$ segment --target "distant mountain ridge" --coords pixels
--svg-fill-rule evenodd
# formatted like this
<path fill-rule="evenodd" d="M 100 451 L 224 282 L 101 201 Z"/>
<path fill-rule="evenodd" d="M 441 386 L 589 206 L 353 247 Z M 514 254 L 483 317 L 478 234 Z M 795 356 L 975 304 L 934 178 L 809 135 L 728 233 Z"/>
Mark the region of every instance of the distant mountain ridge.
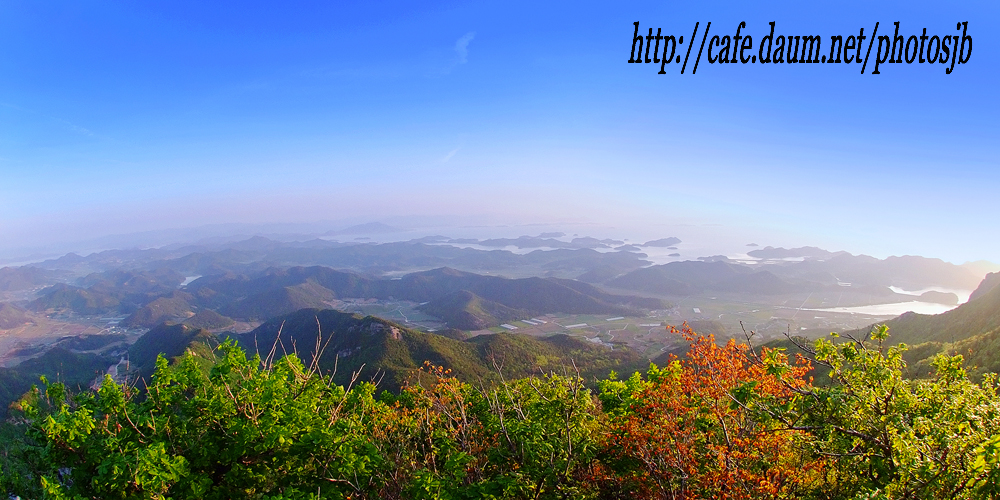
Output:
<path fill-rule="evenodd" d="M 30 289 L 36 287 L 51 284 L 64 274 L 31 266 L 24 266 L 20 267 L 6 267 L 0 268 L 0 291 L 14 291 Z"/>
<path fill-rule="evenodd" d="M 407 274 L 397 279 L 376 278 L 322 266 L 272 268 L 249 274 L 227 272 L 199 277 L 179 290 L 183 275 L 168 269 L 145 271 L 115 271 L 90 275 L 79 281 L 82 286 L 58 284 L 46 289 L 29 306 L 36 311 L 71 311 L 84 315 L 119 313 L 130 314 L 121 324 L 126 327 L 150 328 L 165 321 L 181 322 L 203 310 L 210 310 L 229 318 L 260 321 L 306 308 L 327 308 L 337 299 L 353 298 L 431 302 L 424 310 L 444 319 L 453 328 L 484 328 L 522 317 L 552 313 L 629 315 L 664 307 L 660 299 L 606 293 L 587 283 L 568 279 L 534 277 L 514 279 L 476 274 L 445 267 Z M 449 299 L 444 298 L 459 292 L 469 292 Z"/>
<path fill-rule="evenodd" d="M 671 297 L 721 293 L 764 296 L 818 292 L 842 293 L 848 291 L 886 301 L 914 300 L 888 290 L 890 285 L 916 290 L 934 285 L 969 290 L 980 281 L 970 266 L 955 266 L 936 259 L 908 256 L 879 259 L 807 247 L 788 249 L 769 247 L 750 251 L 765 256 L 809 256 L 804 261 L 748 265 L 724 257 L 647 266 L 641 255 L 626 251 L 600 252 L 590 249 L 536 251 L 521 255 L 503 251 L 483 251 L 428 243 L 453 240 L 443 237 L 427 237 L 425 243 L 345 244 L 320 240 L 288 243 L 257 236 L 245 240 L 226 243 L 222 250 L 184 253 L 199 247 L 107 252 L 86 257 L 65 256 L 70 265 L 129 262 L 133 269 L 120 268 L 88 275 L 74 285 L 60 284 L 47 288 L 27 307 L 34 311 L 67 310 L 86 315 L 114 313 L 130 315 L 123 326 L 150 327 L 164 320 L 179 322 L 205 309 L 239 320 L 262 320 L 304 308 L 324 308 L 343 298 L 398 299 L 434 303 L 427 307 L 453 327 L 494 326 L 515 313 L 539 314 L 557 312 L 619 315 L 662 307 L 662 302 L 636 297 L 608 294 L 588 284 L 602 284 L 620 290 Z M 449 262 L 488 268 L 528 266 L 542 274 L 578 276 L 578 280 L 551 277 L 510 280 L 440 266 L 432 270 L 412 273 L 395 280 L 376 278 L 382 272 L 362 273 L 357 268 L 394 269 L 403 266 L 425 266 Z M 284 262 L 340 262 L 353 271 L 335 271 L 329 265 L 287 266 Z M 186 277 L 203 276 L 184 288 L 193 297 L 178 301 L 175 290 Z M 573 245 L 608 245 L 618 241 L 577 236 Z M 951 304 L 953 297 L 930 293 L 919 300 Z M 456 301 L 441 298 L 462 291 L 470 292 Z M 651 244 L 675 243 L 671 237 L 646 243 Z M 553 239 L 557 234 L 522 238 Z"/>
<path fill-rule="evenodd" d="M 671 295 L 690 295 L 711 290 L 739 293 L 752 293 L 768 295 L 802 291 L 806 287 L 786 282 L 774 274 L 770 269 L 757 271 L 748 267 L 721 261 L 681 261 L 640 269 L 609 281 L 608 285 L 622 289 L 634 290 Z"/>
<path fill-rule="evenodd" d="M 839 254 L 846 254 L 846 252 L 831 252 L 815 247 L 808 247 L 810 246 L 789 249 L 768 246 L 762 249 L 757 249 L 747 252 L 749 256 L 764 259 L 808 258 L 819 259 L 827 259 Z"/>
<path fill-rule="evenodd" d="M 342 229 L 329 231 L 325 234 L 333 236 L 337 235 L 374 234 L 385 234 L 402 232 L 402 229 L 379 222 L 371 222 L 352 226 Z"/>
<path fill-rule="evenodd" d="M 203 277 L 191 283 L 186 289 L 201 300 L 201 304 L 230 317 L 263 319 L 309 307 L 321 308 L 335 298 L 356 298 L 399 299 L 422 303 L 429 302 L 423 310 L 445 319 L 452 328 L 486 327 L 509 321 L 512 314 L 527 316 L 557 312 L 576 314 L 626 314 L 663 307 L 663 303 L 658 299 L 608 294 L 586 283 L 552 278 L 530 278 L 512 279 L 474 274 L 446 268 L 408 274 L 399 279 L 376 279 L 319 266 L 272 269 L 255 277 L 231 274 Z"/>
<path fill-rule="evenodd" d="M 224 241 L 138 250 L 110 250 L 93 253 L 84 257 L 73 253 L 33 265 L 41 269 L 77 272 L 105 271 L 119 268 L 126 262 L 136 270 L 170 269 L 186 275 L 209 275 L 227 272 L 244 273 L 260 272 L 269 267 L 286 267 L 319 265 L 377 274 L 385 272 L 419 268 L 448 267 L 461 268 L 475 272 L 513 270 L 526 266 L 539 267 L 547 273 L 557 273 L 572 277 L 582 274 L 595 267 L 611 267 L 618 274 L 650 264 L 643 255 L 631 252 L 601 252 L 594 250 L 618 241 L 581 237 L 555 251 L 542 251 L 519 254 L 504 250 L 484 250 L 454 246 L 461 243 L 478 244 L 479 239 L 458 239 L 434 236 L 407 241 L 376 244 L 332 241 L 319 238 L 306 241 L 277 241 L 264 237 L 257 236 L 237 241 Z M 562 236 L 555 233 L 544 233 L 538 237 L 524 237 L 543 239 Z"/>
<path fill-rule="evenodd" d="M 605 281 L 607 285 L 620 289 L 681 296 L 712 291 L 769 295 L 839 289 L 846 286 L 876 295 L 891 295 L 890 286 L 897 286 L 906 289 L 919 289 L 935 286 L 970 290 L 982 279 L 967 267 L 950 264 L 940 260 L 913 256 L 889 257 L 883 260 L 861 255 L 857 256 L 842 252 L 828 252 L 811 247 L 789 250 L 769 247 L 761 250 L 754 250 L 750 254 L 778 256 L 812 256 L 803 261 L 758 265 L 742 264 L 722 256 L 695 261 L 680 261 L 637 269 Z M 927 299 L 937 301 L 943 298 Z"/>

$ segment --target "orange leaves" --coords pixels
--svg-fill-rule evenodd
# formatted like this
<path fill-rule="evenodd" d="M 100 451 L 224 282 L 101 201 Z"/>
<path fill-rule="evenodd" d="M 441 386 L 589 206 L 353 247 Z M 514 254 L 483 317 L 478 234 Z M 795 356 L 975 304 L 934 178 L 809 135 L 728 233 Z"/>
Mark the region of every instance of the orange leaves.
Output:
<path fill-rule="evenodd" d="M 748 352 L 748 347 L 731 340 L 720 347 L 711 336 L 698 335 L 685 326 L 682 330 L 673 329 L 692 344 L 684 359 L 673 360 L 669 370 L 651 370 L 649 381 L 633 397 L 631 409 L 611 423 L 611 451 L 624 463 L 640 464 L 632 479 L 653 498 L 778 498 L 791 495 L 807 475 L 802 471 L 818 467 L 797 450 L 796 433 L 784 429 L 763 410 L 759 402 L 794 397 L 792 389 L 803 384 L 810 365 L 800 362 L 784 373 L 776 373 Z M 775 351 L 762 356 L 784 356 Z"/>

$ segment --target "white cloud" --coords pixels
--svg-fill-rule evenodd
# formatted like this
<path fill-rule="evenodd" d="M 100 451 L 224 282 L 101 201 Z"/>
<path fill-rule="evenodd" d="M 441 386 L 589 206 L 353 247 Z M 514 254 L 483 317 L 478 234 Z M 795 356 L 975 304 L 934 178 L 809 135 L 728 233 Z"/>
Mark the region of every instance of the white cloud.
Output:
<path fill-rule="evenodd" d="M 463 64 L 467 62 L 468 52 L 468 46 L 475 36 L 475 32 L 468 32 L 456 41 L 454 49 L 459 57 L 459 64 Z"/>

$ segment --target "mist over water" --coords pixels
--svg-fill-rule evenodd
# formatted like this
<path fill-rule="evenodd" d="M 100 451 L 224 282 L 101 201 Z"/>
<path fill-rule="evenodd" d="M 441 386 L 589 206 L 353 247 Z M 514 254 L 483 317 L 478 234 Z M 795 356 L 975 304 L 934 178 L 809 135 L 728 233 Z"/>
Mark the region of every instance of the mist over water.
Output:
<path fill-rule="evenodd" d="M 891 317 L 898 316 L 907 312 L 914 312 L 920 314 L 930 315 L 939 314 L 949 311 L 957 307 L 959 305 L 947 305 L 915 301 L 904 302 L 851 307 L 843 307 L 812 309 L 802 309 L 809 311 L 843 313 L 874 316 L 881 317 Z"/>

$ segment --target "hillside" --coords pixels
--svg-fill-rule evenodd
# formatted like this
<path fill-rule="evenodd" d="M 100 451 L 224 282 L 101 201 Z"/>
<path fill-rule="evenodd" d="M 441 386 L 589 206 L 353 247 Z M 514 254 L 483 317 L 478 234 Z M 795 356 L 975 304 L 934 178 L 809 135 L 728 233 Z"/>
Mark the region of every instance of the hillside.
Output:
<path fill-rule="evenodd" d="M 168 295 L 155 299 L 138 310 L 122 321 L 122 326 L 131 327 L 151 328 L 165 321 L 170 320 L 184 319 L 193 314 L 190 302 L 194 299 L 191 295 L 183 292 L 175 291 Z"/>
<path fill-rule="evenodd" d="M 230 303 L 219 310 L 221 314 L 232 317 L 263 320 L 305 308 L 321 308 L 326 307 L 327 303 L 335 298 L 335 294 L 330 290 L 312 281 L 306 282 L 290 286 L 281 286 L 266 290 L 241 300 Z"/>
<path fill-rule="evenodd" d="M 648 360 L 625 348 L 609 349 L 562 335 L 539 339 L 522 335 L 502 334 L 480 336 L 464 341 L 412 330 L 379 318 L 349 314 L 333 310 L 306 309 L 268 321 L 253 331 L 238 337 L 241 346 L 266 358 L 272 351 L 278 355 L 297 352 L 306 364 L 310 363 L 316 350 L 317 334 L 322 329 L 321 340 L 326 346 L 318 363 L 324 371 L 336 369 L 334 381 L 347 383 L 353 373 L 363 368 L 362 380 L 382 380 L 382 388 L 397 389 L 419 367 L 426 361 L 452 369 L 459 378 L 470 381 L 494 378 L 496 371 L 495 365 L 502 368 L 504 376 L 521 376 L 541 370 L 571 370 L 574 361 L 585 377 L 605 376 L 611 369 L 624 374 L 646 367 Z"/>
<path fill-rule="evenodd" d="M 76 353 L 64 347 L 58 346 L 38 357 L 27 360 L 13 368 L 0 368 L 0 418 L 5 418 L 10 404 L 18 399 L 34 385 L 41 385 L 39 377 L 44 375 L 52 382 L 64 382 L 71 390 L 78 391 L 84 389 L 105 369 L 117 359 L 103 355 L 86 353 Z"/>
<path fill-rule="evenodd" d="M 935 341 L 927 342 L 913 346 L 904 354 L 904 358 L 907 362 L 907 372 L 912 377 L 930 377 L 933 372 L 931 361 L 935 355 L 940 354 L 954 355 L 959 354 L 963 356 L 965 368 L 972 380 L 981 380 L 986 373 L 1000 373 L 1000 330 L 999 326 L 986 332 L 953 342 L 939 342 Z"/>
<path fill-rule="evenodd" d="M 28 289 L 44 285 L 51 284 L 60 273 L 57 273 L 31 266 L 24 266 L 22 267 L 6 267 L 0 268 L 0 291 L 15 291 Z"/>
<path fill-rule="evenodd" d="M 162 324 L 146 332 L 129 347 L 128 356 L 131 371 L 136 372 L 143 377 L 148 377 L 153 374 L 158 354 L 162 354 L 168 359 L 173 359 L 191 350 L 201 355 L 209 356 L 212 348 L 219 344 L 218 338 L 213 334 L 205 330 L 181 324 Z"/>
<path fill-rule="evenodd" d="M 926 378 L 933 375 L 931 361 L 938 354 L 954 355 L 959 354 L 963 356 L 966 369 L 972 379 L 979 380 L 987 373 L 1000 373 L 1000 292 L 994 273 L 985 278 L 970 300 L 954 309 L 938 315 L 923 315 L 910 312 L 883 323 L 889 327 L 889 344 L 905 343 L 908 347 L 903 355 L 906 365 L 906 375 L 915 378 Z M 865 328 L 843 332 L 842 338 L 850 335 L 856 338 L 864 338 L 877 324 Z M 769 347 L 785 348 L 793 352 L 797 349 L 785 340 L 776 340 L 764 344 Z M 816 375 L 821 378 L 825 376 L 825 370 L 817 370 Z"/>
<path fill-rule="evenodd" d="M 31 320 L 27 312 L 19 307 L 6 303 L 0 303 L 0 329 L 8 329 L 15 328 L 30 322 Z"/>
<path fill-rule="evenodd" d="M 206 309 L 198 312 L 182 323 L 193 328 L 197 328 L 209 330 L 217 330 L 227 328 L 235 323 L 231 318 L 221 315 L 214 311 Z"/>
<path fill-rule="evenodd" d="M 116 270 L 100 273 L 93 273 L 78 280 L 76 285 L 61 283 L 45 288 L 39 293 L 39 297 L 29 304 L 30 308 L 37 311 L 58 310 L 66 310 L 85 315 L 91 315 L 113 313 L 131 313 L 155 299 L 175 291 L 184 278 L 172 270 L 158 269 L 150 271 Z"/>
<path fill-rule="evenodd" d="M 969 297 L 969 301 L 976 299 L 990 292 L 1000 284 L 1000 272 L 996 272 L 994 273 L 988 273 L 980 284 Z"/>
<path fill-rule="evenodd" d="M 915 378 L 927 378 L 933 375 L 932 360 L 937 354 L 963 355 L 965 368 L 972 380 L 981 380 L 986 373 L 1000 373 L 1000 287 L 996 287 L 996 275 L 989 275 L 983 281 L 971 300 L 947 312 L 936 315 L 925 315 L 909 312 L 883 323 L 889 327 L 889 344 L 905 343 L 908 349 L 902 354 L 907 366 L 905 370 L 907 376 Z M 848 335 L 863 339 L 877 324 L 865 328 L 843 332 L 841 339 Z M 792 352 L 797 351 L 790 342 L 782 339 L 769 342 L 764 346 L 785 348 Z M 826 375 L 826 370 L 817 370 L 815 374 L 819 380 Z M 805 338 L 799 341 L 808 342 Z"/>
<path fill-rule="evenodd" d="M 975 298 L 947 312 L 936 315 L 925 315 L 913 313 L 907 313 L 884 323 L 890 327 L 890 333 L 894 342 L 904 342 L 913 345 L 925 342 L 956 342 L 989 332 L 1000 326 L 1000 287 L 996 287 L 992 278 L 986 277 L 975 294 Z M 990 291 L 982 292 L 985 288 Z"/>
<path fill-rule="evenodd" d="M 464 330 L 481 330 L 504 323 L 530 317 L 531 313 L 527 311 L 510 308 L 496 302 L 486 300 L 467 290 L 461 290 L 430 301 L 418 308 L 423 311 L 440 318 L 453 328 Z"/>
<path fill-rule="evenodd" d="M 40 297 L 30 303 L 29 307 L 36 311 L 59 310 L 70 310 L 77 313 L 86 315 L 106 313 L 117 310 L 122 301 L 116 295 L 65 284 L 57 284 L 43 290 Z"/>
<path fill-rule="evenodd" d="M 39 377 L 44 376 L 51 382 L 63 382 L 74 392 L 82 390 L 120 359 L 121 351 L 118 343 L 127 339 L 124 335 L 109 335 L 105 334 L 64 338 L 38 357 L 29 359 L 12 368 L 0 368 L 0 418 L 6 417 L 8 405 L 17 400 L 34 385 L 40 385 Z M 208 332 L 182 325 L 164 325 L 152 329 L 137 340 L 128 350 L 131 370 L 145 378 L 152 374 L 157 354 L 165 353 L 169 359 L 176 357 L 191 349 L 207 356 L 211 352 L 203 347 L 219 345 L 216 337 Z"/>

